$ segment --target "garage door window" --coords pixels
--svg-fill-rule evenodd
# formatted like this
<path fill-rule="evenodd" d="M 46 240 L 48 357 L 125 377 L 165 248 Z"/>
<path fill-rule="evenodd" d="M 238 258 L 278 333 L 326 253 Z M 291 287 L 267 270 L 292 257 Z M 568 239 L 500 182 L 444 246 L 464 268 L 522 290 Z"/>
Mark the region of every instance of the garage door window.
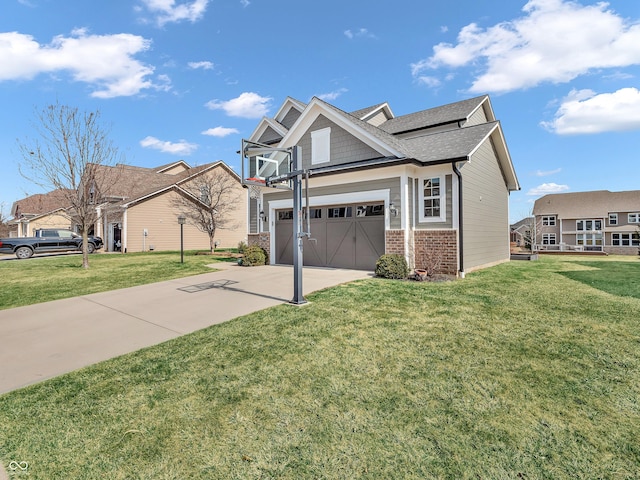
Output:
<path fill-rule="evenodd" d="M 356 217 L 364 217 L 377 216 L 384 215 L 384 204 L 379 204 L 377 205 L 363 205 L 357 206 L 356 211 Z"/>
<path fill-rule="evenodd" d="M 307 209 L 309 216 L 310 219 L 321 219 L 322 217 L 322 209 L 318 208 L 312 208 L 308 210 Z M 305 213 L 305 219 L 306 217 L 306 211 Z"/>
<path fill-rule="evenodd" d="M 293 220 L 293 211 L 292 209 L 290 210 L 282 210 L 278 211 L 278 220 L 282 221 L 285 220 Z"/>
<path fill-rule="evenodd" d="M 328 218 L 345 218 L 352 217 L 352 206 L 344 207 L 329 207 L 328 212 Z"/>

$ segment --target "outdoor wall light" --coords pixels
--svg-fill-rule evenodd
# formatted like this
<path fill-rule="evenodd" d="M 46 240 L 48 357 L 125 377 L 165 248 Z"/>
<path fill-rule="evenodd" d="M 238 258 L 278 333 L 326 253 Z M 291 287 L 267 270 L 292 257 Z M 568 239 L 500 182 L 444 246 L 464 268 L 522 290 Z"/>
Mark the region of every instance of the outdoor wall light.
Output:
<path fill-rule="evenodd" d="M 394 216 L 394 217 L 397 216 L 398 212 L 398 211 L 393 202 L 392 201 L 389 205 L 389 210 L 390 214 Z"/>
<path fill-rule="evenodd" d="M 259 217 L 262 221 L 266 221 L 266 217 L 267 218 L 265 213 L 262 209 L 259 213 Z"/>

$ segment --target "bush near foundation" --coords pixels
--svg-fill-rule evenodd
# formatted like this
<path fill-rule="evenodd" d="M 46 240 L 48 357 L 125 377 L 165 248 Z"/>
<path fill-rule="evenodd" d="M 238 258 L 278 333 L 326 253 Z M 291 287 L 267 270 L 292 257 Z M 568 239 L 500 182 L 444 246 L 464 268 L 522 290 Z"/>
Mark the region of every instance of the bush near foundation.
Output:
<path fill-rule="evenodd" d="M 379 277 L 391 279 L 406 279 L 408 275 L 409 271 L 406 259 L 403 255 L 395 254 L 384 254 L 376 262 L 375 274 Z"/>
<path fill-rule="evenodd" d="M 246 266 L 256 266 L 265 265 L 268 260 L 268 255 L 264 249 L 257 245 L 247 246 L 244 250 L 244 254 L 241 265 Z"/>

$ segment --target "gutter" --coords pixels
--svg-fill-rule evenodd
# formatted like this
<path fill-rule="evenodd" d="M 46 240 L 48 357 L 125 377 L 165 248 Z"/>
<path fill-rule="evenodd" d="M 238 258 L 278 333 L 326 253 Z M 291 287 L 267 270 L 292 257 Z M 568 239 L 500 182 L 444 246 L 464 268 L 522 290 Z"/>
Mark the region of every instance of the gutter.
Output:
<path fill-rule="evenodd" d="M 458 233 L 459 255 L 459 274 L 460 278 L 465 278 L 464 263 L 464 249 L 463 242 L 464 238 L 463 223 L 463 181 L 461 173 L 458 168 L 456 160 L 451 164 L 452 168 L 458 179 Z"/>

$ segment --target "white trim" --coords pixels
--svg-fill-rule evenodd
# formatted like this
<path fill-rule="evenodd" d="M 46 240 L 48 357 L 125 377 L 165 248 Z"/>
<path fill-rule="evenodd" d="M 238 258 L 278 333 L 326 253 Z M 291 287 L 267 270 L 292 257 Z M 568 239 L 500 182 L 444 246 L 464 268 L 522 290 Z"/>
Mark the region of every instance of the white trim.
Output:
<path fill-rule="evenodd" d="M 382 201 L 384 202 L 385 212 L 388 212 L 390 200 L 390 189 L 382 189 L 369 191 L 313 196 L 309 198 L 309 207 L 339 204 Z M 275 253 L 276 249 L 275 245 L 276 235 L 275 228 L 276 210 L 293 208 L 293 199 L 274 200 L 269 202 L 270 251 Z M 389 214 L 385 214 L 385 231 L 390 229 L 390 225 Z M 275 265 L 275 256 L 273 253 L 270 257 L 270 263 Z M 303 198 L 303 207 L 306 206 L 306 199 Z"/>
<path fill-rule="evenodd" d="M 121 235 L 122 247 L 121 252 L 123 253 L 128 252 L 128 241 L 127 243 L 128 237 L 128 208 L 124 207 L 124 210 L 122 216 L 122 228 Z"/>
<path fill-rule="evenodd" d="M 420 223 L 437 223 L 446 222 L 446 217 L 447 213 L 446 208 L 447 193 L 446 182 L 446 175 L 450 173 L 441 169 L 436 170 L 431 170 L 423 172 L 418 178 L 418 189 L 417 193 L 418 209 L 418 217 Z M 440 215 L 437 217 L 426 217 L 424 214 L 424 180 L 433 178 L 439 178 L 440 183 L 439 187 L 440 211 Z"/>

